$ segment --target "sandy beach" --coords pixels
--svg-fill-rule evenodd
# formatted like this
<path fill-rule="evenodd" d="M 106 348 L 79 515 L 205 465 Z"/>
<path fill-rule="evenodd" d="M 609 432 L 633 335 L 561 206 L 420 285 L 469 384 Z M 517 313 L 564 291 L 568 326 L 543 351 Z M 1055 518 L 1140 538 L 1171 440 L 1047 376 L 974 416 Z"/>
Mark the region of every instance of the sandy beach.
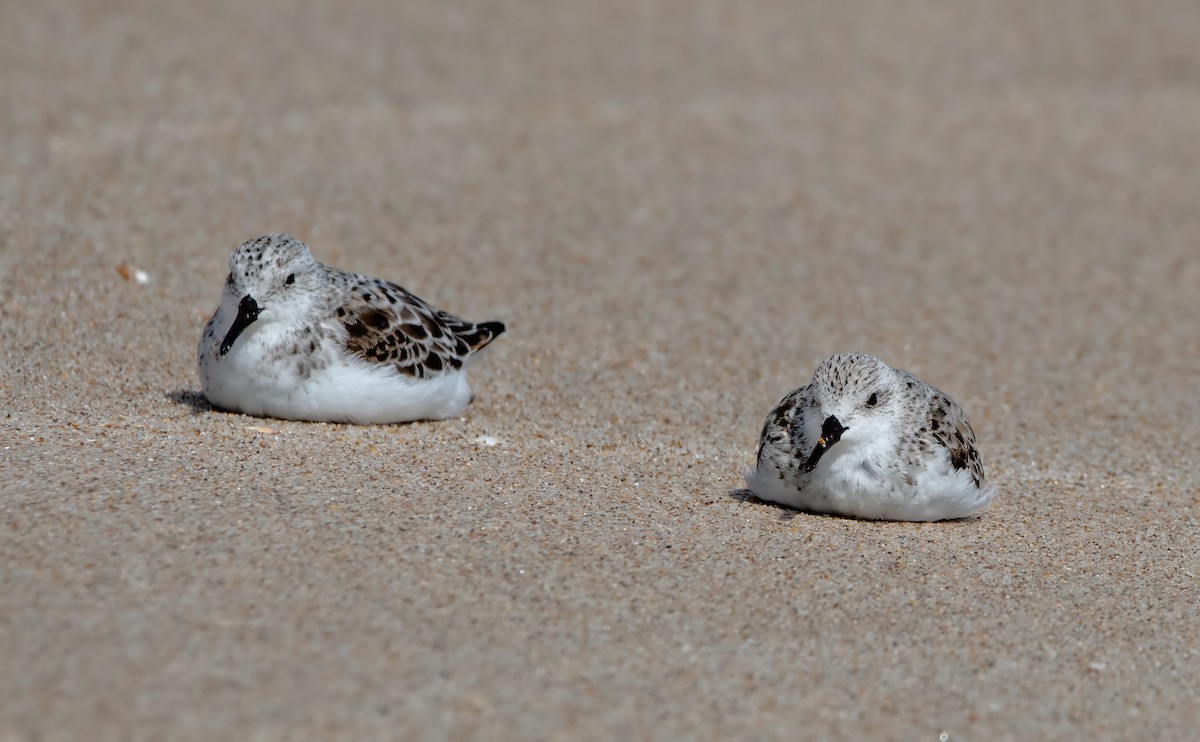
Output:
<path fill-rule="evenodd" d="M 640 2 L 103 3 L 0 3 L 0 741 L 78 739 L 1193 739 L 1200 715 L 1200 4 L 1184 2 Z M 322 262 L 395 281 L 447 311 L 509 326 L 471 373 L 476 399 L 459 420 L 384 426 L 286 422 L 212 411 L 200 394 L 195 345 L 219 298 L 230 252 L 244 239 L 281 230 L 303 239 Z M 831 353 L 869 351 L 952 394 L 970 415 L 996 501 L 978 518 L 930 524 L 868 522 L 808 514 L 753 500 L 744 488 L 765 413 Z"/>

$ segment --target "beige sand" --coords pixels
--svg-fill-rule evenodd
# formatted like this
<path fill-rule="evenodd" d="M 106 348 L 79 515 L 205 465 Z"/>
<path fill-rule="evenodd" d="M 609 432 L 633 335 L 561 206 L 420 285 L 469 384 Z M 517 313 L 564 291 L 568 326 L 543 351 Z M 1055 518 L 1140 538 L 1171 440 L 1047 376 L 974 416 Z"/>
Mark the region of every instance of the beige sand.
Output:
<path fill-rule="evenodd" d="M 0 739 L 102 739 L 803 737 L 929 739 L 1190 738 L 1200 717 L 1200 402 L 1200 4 L 1122 2 L 696 3 L 305 3 L 9 2 L 0 7 L 0 480 Z M 326 263 L 394 279 L 451 312 L 509 322 L 510 333 L 473 372 L 478 399 L 462 420 L 378 428 L 279 422 L 211 412 L 199 400 L 194 346 L 219 294 L 227 253 L 243 239 L 277 229 L 303 237 Z M 764 413 L 829 353 L 869 350 L 952 393 L 972 416 L 998 499 L 982 518 L 945 524 L 883 524 L 814 516 L 748 500 L 741 489 Z"/>

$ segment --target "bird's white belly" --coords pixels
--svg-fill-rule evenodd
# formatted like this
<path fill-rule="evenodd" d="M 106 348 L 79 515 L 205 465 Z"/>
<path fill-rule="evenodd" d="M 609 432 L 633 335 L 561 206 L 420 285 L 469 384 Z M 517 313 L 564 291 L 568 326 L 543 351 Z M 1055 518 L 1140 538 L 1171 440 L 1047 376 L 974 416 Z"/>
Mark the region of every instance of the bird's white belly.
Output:
<path fill-rule="evenodd" d="M 364 423 L 389 423 L 428 419 L 445 419 L 460 414 L 469 402 L 471 394 L 464 371 L 449 371 L 428 380 L 402 375 L 390 367 L 368 364 L 342 354 L 330 354 L 324 365 L 305 367 L 299 357 L 281 358 L 270 352 L 256 336 L 236 345 L 225 358 L 213 353 L 200 364 L 204 394 L 215 406 L 252 415 L 301 420 Z"/>
<path fill-rule="evenodd" d="M 930 460 L 907 469 L 883 467 L 878 460 L 863 455 L 845 455 L 834 459 L 822 477 L 817 477 L 814 483 L 823 492 L 824 498 L 836 512 L 865 518 L 914 521 L 932 521 L 971 516 L 990 500 L 992 494 L 976 487 L 968 472 L 951 469 L 948 461 Z"/>
<path fill-rule="evenodd" d="M 795 473 L 779 478 L 777 470 L 768 465 L 761 470 L 748 472 L 747 481 L 753 493 L 764 499 L 807 510 L 862 518 L 911 521 L 931 521 L 966 517 L 979 511 L 993 496 L 995 489 L 988 485 L 981 489 L 975 486 L 968 471 L 950 469 L 948 460 L 907 470 L 882 468 L 867 446 L 840 452 L 835 457 L 836 448 L 822 460 L 811 476 L 797 479 Z"/>

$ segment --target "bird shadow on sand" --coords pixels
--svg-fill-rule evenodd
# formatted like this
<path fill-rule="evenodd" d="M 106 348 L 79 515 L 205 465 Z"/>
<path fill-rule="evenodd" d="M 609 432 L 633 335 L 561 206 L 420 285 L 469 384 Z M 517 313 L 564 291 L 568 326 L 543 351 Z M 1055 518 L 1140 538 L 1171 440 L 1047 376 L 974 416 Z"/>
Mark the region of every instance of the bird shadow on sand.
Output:
<path fill-rule="evenodd" d="M 790 521 L 799 515 L 806 515 L 827 518 L 885 524 L 901 523 L 915 525 L 934 525 L 954 527 L 960 525 L 973 523 L 981 519 L 982 514 L 978 514 L 961 518 L 929 522 L 917 521 L 909 521 L 869 520 L 832 513 L 824 513 L 797 509 L 784 505 L 758 498 L 749 490 L 745 488 L 739 488 L 731 491 L 726 495 L 730 498 L 741 502 L 761 505 L 773 508 L 779 511 L 779 519 L 785 522 Z"/>
<path fill-rule="evenodd" d="M 190 407 L 196 414 L 211 412 L 216 410 L 205 397 L 202 392 L 194 390 L 189 390 L 179 389 L 165 393 L 165 397 L 178 405 Z"/>
<path fill-rule="evenodd" d="M 787 506 L 758 498 L 748 488 L 739 488 L 731 491 L 726 495 L 730 498 L 740 502 L 762 505 L 772 508 L 778 511 L 780 520 L 786 522 L 791 520 L 805 511 L 798 510 Z"/>

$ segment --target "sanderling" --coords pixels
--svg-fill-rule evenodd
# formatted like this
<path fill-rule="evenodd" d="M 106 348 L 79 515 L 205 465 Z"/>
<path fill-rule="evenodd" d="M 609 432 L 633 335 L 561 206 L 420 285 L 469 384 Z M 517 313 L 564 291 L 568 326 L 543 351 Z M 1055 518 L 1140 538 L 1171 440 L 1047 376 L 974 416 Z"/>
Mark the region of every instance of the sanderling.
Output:
<path fill-rule="evenodd" d="M 995 495 L 995 488 L 986 483 L 973 430 L 961 408 L 948 395 L 869 354 L 858 353 L 832 356 L 818 365 L 811 383 L 788 394 L 768 415 L 761 437 L 756 469 L 747 472 L 746 481 L 754 496 L 801 509 L 871 519 L 930 521 L 968 517 L 983 508 Z"/>
<path fill-rule="evenodd" d="M 288 235 L 278 234 L 247 241 L 232 253 L 220 305 L 205 328 L 197 352 L 204 394 L 217 407 L 253 415 L 302 420 L 380 423 L 449 418 L 459 414 L 472 399 L 465 372 L 479 352 L 506 329 L 501 322 L 470 323 L 433 307 L 401 287 L 383 280 L 344 271 L 316 262 L 306 245 Z"/>

